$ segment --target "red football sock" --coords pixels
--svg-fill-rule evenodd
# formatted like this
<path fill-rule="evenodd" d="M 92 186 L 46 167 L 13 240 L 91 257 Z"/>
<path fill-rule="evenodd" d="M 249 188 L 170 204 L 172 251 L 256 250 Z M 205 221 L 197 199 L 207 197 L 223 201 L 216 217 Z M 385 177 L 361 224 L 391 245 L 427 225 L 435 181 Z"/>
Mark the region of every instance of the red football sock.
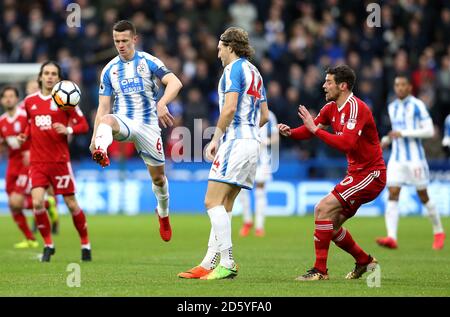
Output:
<path fill-rule="evenodd" d="M 33 210 L 35 217 L 37 227 L 39 230 L 44 240 L 45 245 L 52 245 L 53 243 L 51 233 L 51 228 L 49 219 L 48 214 L 46 209 L 41 209 L 43 210 Z"/>
<path fill-rule="evenodd" d="M 24 200 L 24 204 L 23 209 L 32 209 L 33 207 L 32 203 L 32 199 L 31 195 L 26 195 Z"/>
<path fill-rule="evenodd" d="M 26 218 L 23 213 L 24 212 L 12 212 L 12 216 L 15 222 L 26 238 L 28 240 L 35 240 L 35 238 L 28 225 Z"/>
<path fill-rule="evenodd" d="M 331 220 L 316 220 L 315 223 L 314 240 L 316 259 L 314 266 L 316 269 L 323 273 L 327 273 L 327 261 L 328 253 L 330 242 L 332 238 L 333 232 L 333 224 Z"/>
<path fill-rule="evenodd" d="M 89 244 L 89 241 L 87 227 L 87 222 L 84 214 L 82 210 L 80 208 L 79 212 L 75 213 L 72 214 L 73 223 L 77 230 L 79 234 L 81 240 L 81 244 Z"/>
<path fill-rule="evenodd" d="M 362 250 L 359 246 L 353 239 L 349 231 L 342 227 L 341 227 L 335 235 L 334 234 L 333 240 L 338 247 L 351 254 L 355 259 L 358 264 L 367 264 L 370 259 L 369 255 Z"/>

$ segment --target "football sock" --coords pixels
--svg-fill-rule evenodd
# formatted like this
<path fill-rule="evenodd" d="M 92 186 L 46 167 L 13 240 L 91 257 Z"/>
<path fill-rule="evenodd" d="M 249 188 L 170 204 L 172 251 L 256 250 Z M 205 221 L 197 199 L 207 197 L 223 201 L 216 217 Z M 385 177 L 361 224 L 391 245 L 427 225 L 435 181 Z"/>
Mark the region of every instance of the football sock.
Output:
<path fill-rule="evenodd" d="M 152 183 L 152 188 L 153 192 L 155 195 L 158 202 L 157 209 L 159 216 L 163 218 L 168 216 L 169 214 L 169 208 L 168 210 L 169 202 L 169 187 L 167 178 L 165 178 L 165 182 L 163 186 L 158 186 Z"/>
<path fill-rule="evenodd" d="M 392 200 L 388 200 L 386 207 L 385 214 L 385 219 L 388 237 L 390 237 L 396 240 L 397 240 L 397 231 L 399 218 L 399 214 L 398 201 Z"/>
<path fill-rule="evenodd" d="M 220 252 L 218 247 L 218 243 L 215 236 L 213 228 L 211 228 L 210 233 L 210 235 L 208 243 L 208 249 L 206 254 L 200 265 L 205 268 L 210 270 L 215 268 L 220 258 Z"/>
<path fill-rule="evenodd" d="M 250 207 L 250 191 L 246 190 L 241 190 L 240 195 L 239 193 L 240 201 L 242 206 L 242 210 L 243 218 L 244 223 L 252 223 L 252 217 Z"/>
<path fill-rule="evenodd" d="M 100 123 L 97 128 L 95 140 L 95 149 L 99 148 L 105 151 L 107 151 L 108 146 L 112 143 L 113 139 L 112 131 L 112 127 L 107 124 L 104 123 Z"/>
<path fill-rule="evenodd" d="M 256 188 L 255 191 L 255 228 L 258 229 L 263 229 L 264 227 L 264 216 L 265 210 L 267 206 L 267 200 L 266 193 L 264 188 Z"/>
<path fill-rule="evenodd" d="M 33 212 L 34 214 L 37 227 L 43 239 L 46 246 L 53 246 L 53 243 L 51 233 L 51 228 L 47 210 L 45 209 L 38 210 L 34 209 Z"/>
<path fill-rule="evenodd" d="M 333 240 L 338 247 L 339 247 L 353 256 L 358 264 L 367 264 L 369 261 L 369 255 L 362 250 L 359 246 L 353 239 L 349 231 L 342 227 L 335 233 Z"/>
<path fill-rule="evenodd" d="M 444 232 L 441 221 L 439 213 L 436 208 L 435 204 L 430 200 L 425 204 L 425 207 L 428 213 L 428 215 L 432 223 L 433 229 L 433 233 L 435 234 Z"/>
<path fill-rule="evenodd" d="M 25 216 L 24 215 L 22 211 L 18 212 L 12 212 L 12 216 L 19 229 L 20 229 L 28 241 L 29 240 L 35 240 L 35 238 L 29 227 Z"/>
<path fill-rule="evenodd" d="M 323 273 L 327 273 L 327 261 L 328 253 L 330 242 L 332 238 L 333 232 L 333 224 L 331 220 L 316 220 L 315 223 L 314 240 L 316 259 L 314 266 L 316 269 Z"/>
<path fill-rule="evenodd" d="M 231 227 L 231 222 L 230 217 L 227 213 L 223 205 L 219 205 L 210 209 L 207 211 L 210 218 L 211 224 L 215 234 L 218 243 L 218 247 L 221 254 L 220 264 L 228 268 L 232 268 L 234 264 L 234 260 L 232 254 Z"/>
<path fill-rule="evenodd" d="M 81 242 L 82 245 L 86 245 L 89 244 L 89 240 L 87 228 L 87 222 L 84 214 L 82 210 L 81 209 L 77 212 L 72 213 L 72 219 L 75 227 L 79 234 Z"/>

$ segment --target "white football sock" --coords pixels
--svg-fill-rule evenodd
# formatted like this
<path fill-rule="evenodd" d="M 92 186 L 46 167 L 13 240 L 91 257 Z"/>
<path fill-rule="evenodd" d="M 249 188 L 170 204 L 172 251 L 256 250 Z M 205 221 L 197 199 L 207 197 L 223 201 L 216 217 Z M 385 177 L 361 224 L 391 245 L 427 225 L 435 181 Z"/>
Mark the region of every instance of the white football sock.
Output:
<path fill-rule="evenodd" d="M 220 264 L 228 268 L 232 268 L 234 264 L 234 260 L 232 254 L 231 227 L 231 223 L 230 216 L 228 215 L 224 206 L 220 205 L 212 208 L 207 211 L 210 218 L 211 224 L 215 234 L 218 243 L 218 247 L 221 254 Z"/>
<path fill-rule="evenodd" d="M 97 126 L 96 136 L 94 141 L 96 150 L 98 148 L 99 148 L 105 151 L 107 151 L 107 149 L 112 142 L 113 142 L 112 127 L 104 123 L 100 123 L 98 127 Z"/>
<path fill-rule="evenodd" d="M 436 208 L 435 204 L 430 200 L 425 204 L 424 204 L 426 209 L 428 213 L 428 215 L 432 223 L 433 231 L 434 234 L 440 233 L 444 232 L 441 221 L 439 213 Z"/>
<path fill-rule="evenodd" d="M 153 192 L 155 195 L 158 202 L 157 210 L 159 215 L 159 216 L 163 218 L 168 216 L 169 215 L 169 211 L 168 206 L 169 208 L 169 187 L 167 178 L 165 178 L 165 182 L 163 186 L 158 186 L 152 183 L 152 188 Z"/>
<path fill-rule="evenodd" d="M 255 206 L 256 204 L 255 213 L 255 228 L 258 229 L 264 229 L 264 225 L 265 215 L 264 217 L 265 210 L 267 206 L 267 201 L 266 192 L 264 188 L 256 188 L 255 191 Z"/>
<path fill-rule="evenodd" d="M 392 200 L 388 200 L 385 212 L 385 217 L 387 232 L 388 237 L 390 237 L 396 240 L 397 240 L 397 232 L 399 217 L 398 201 Z"/>
<path fill-rule="evenodd" d="M 217 265 L 220 257 L 220 253 L 217 240 L 215 235 L 214 232 L 213 228 L 211 228 L 210 233 L 210 235 L 208 243 L 208 249 L 206 254 L 200 265 L 205 268 L 209 270 L 214 269 Z"/>
<path fill-rule="evenodd" d="M 241 190 L 239 196 L 242 207 L 242 211 L 243 219 L 244 223 L 252 223 L 252 216 L 250 206 L 250 191 L 246 190 Z"/>

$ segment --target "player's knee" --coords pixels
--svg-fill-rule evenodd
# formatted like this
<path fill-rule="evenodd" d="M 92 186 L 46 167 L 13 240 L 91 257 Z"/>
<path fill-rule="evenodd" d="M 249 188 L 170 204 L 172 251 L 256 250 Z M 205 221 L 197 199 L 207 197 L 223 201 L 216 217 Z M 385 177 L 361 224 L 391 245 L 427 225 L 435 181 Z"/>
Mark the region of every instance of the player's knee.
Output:
<path fill-rule="evenodd" d="M 12 212 L 20 211 L 22 208 L 23 202 L 21 198 L 14 195 L 12 195 L 9 200 L 9 206 Z"/>
<path fill-rule="evenodd" d="M 323 204 L 319 203 L 315 205 L 314 210 L 315 218 L 320 219 L 322 217 L 325 212 L 323 206 Z"/>
<path fill-rule="evenodd" d="M 42 210 L 44 207 L 44 200 L 39 198 L 38 199 L 34 198 L 32 200 L 33 205 L 33 209 L 38 210 Z"/>
<path fill-rule="evenodd" d="M 221 203 L 218 202 L 217 199 L 213 198 L 206 196 L 208 197 L 205 197 L 204 203 L 206 210 L 208 210 L 221 204 Z"/>
<path fill-rule="evenodd" d="M 399 199 L 399 193 L 393 192 L 389 192 L 388 200 L 398 201 Z"/>
<path fill-rule="evenodd" d="M 75 212 L 79 210 L 79 207 L 77 201 L 74 199 L 68 199 L 70 200 L 66 200 L 66 203 L 67 207 L 71 213 Z"/>
<path fill-rule="evenodd" d="M 429 199 L 428 195 L 426 191 L 425 192 L 423 191 L 419 191 L 418 192 L 417 191 L 419 198 L 423 204 L 426 204 L 429 200 Z"/>
<path fill-rule="evenodd" d="M 389 193 L 388 200 L 392 200 L 397 201 L 399 200 L 400 190 L 399 190 L 396 188 L 389 188 Z"/>
<path fill-rule="evenodd" d="M 153 184 L 160 187 L 164 186 L 166 179 L 164 174 L 160 174 L 152 176 L 152 180 Z"/>

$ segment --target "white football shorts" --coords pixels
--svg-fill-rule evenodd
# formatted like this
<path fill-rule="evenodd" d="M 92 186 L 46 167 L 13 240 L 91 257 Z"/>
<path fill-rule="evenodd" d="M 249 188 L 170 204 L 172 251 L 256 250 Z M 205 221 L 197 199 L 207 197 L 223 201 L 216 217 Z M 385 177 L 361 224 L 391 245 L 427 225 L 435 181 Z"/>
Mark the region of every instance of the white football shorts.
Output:
<path fill-rule="evenodd" d="M 391 159 L 388 163 L 387 168 L 387 187 L 400 187 L 403 185 L 413 185 L 419 190 L 425 189 L 428 185 L 429 181 L 429 169 L 428 165 L 426 161 L 421 161 L 399 162 Z"/>
<path fill-rule="evenodd" d="M 272 180 L 272 175 L 271 168 L 270 164 L 262 163 L 261 164 L 261 160 L 260 160 L 257 166 L 255 180 L 256 183 L 263 183 L 268 182 Z"/>
<path fill-rule="evenodd" d="M 161 137 L 161 129 L 156 125 L 145 124 L 129 118 L 123 115 L 113 114 L 120 126 L 120 132 L 114 135 L 114 139 L 121 142 L 122 141 L 133 142 L 138 153 L 142 159 L 147 165 L 154 166 L 160 166 L 165 164 L 165 157 L 163 149 L 163 145 Z"/>
<path fill-rule="evenodd" d="M 253 189 L 257 165 L 259 156 L 260 142 L 255 139 L 231 139 L 233 140 L 228 140 L 221 144 L 212 164 L 210 171 L 208 180 L 232 184 L 247 189 Z"/>

